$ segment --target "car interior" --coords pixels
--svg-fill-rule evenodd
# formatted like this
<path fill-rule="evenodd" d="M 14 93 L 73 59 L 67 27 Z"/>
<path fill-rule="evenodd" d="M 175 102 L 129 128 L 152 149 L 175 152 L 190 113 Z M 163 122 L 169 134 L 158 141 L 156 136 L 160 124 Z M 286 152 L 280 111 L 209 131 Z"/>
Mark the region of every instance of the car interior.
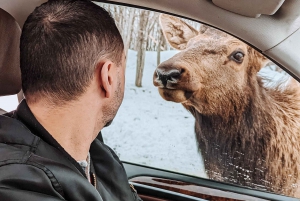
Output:
<path fill-rule="evenodd" d="M 0 33 L 1 42 L 0 49 L 0 90 L 0 96 L 10 95 L 18 93 L 21 89 L 21 74 L 19 68 L 19 39 L 21 32 L 21 30 L 18 24 L 12 16 L 8 13 L 2 9 L 0 9 L 0 28 L 1 26 Z M 0 115 L 6 111 L 0 108 Z"/>
<path fill-rule="evenodd" d="M 99 2 L 145 9 L 173 15 L 206 24 L 230 34 L 251 46 L 257 50 L 273 62 L 283 69 L 296 80 L 300 82 L 300 59 L 299 55 L 300 49 L 300 1 L 296 0 L 272 0 L 264 1 L 263 6 L 260 0 L 255 1 L 239 0 L 150 0 L 100 0 Z M 129 180 L 144 201 L 161 201 L 180 200 L 182 201 L 197 200 L 298 200 L 298 199 L 268 192 L 216 181 L 208 179 L 139 164 L 123 161 L 124 166 Z M 34 9 L 47 0 L 0 0 L 0 96 L 10 95 L 19 93 L 21 89 L 21 74 L 19 68 L 19 57 L 18 48 L 21 31 L 20 27 L 24 24 L 26 18 Z M 0 114 L 6 112 L 0 107 Z"/>

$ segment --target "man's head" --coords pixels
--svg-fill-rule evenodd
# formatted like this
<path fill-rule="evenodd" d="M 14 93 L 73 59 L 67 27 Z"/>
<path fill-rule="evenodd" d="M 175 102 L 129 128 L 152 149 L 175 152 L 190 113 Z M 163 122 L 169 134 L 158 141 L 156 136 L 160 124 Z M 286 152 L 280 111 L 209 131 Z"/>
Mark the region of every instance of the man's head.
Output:
<path fill-rule="evenodd" d="M 29 104 L 42 100 L 60 106 L 79 99 L 88 89 L 93 83 L 99 86 L 99 91 L 94 90 L 95 93 L 103 93 L 103 96 L 110 99 L 111 104 L 103 105 L 103 111 L 109 114 L 107 116 L 114 116 L 122 101 L 124 90 L 124 47 L 122 39 L 113 19 L 108 12 L 95 4 L 87 0 L 49 0 L 48 2 L 35 9 L 25 22 L 22 33 L 20 45 L 21 55 L 22 88 L 26 99 Z"/>

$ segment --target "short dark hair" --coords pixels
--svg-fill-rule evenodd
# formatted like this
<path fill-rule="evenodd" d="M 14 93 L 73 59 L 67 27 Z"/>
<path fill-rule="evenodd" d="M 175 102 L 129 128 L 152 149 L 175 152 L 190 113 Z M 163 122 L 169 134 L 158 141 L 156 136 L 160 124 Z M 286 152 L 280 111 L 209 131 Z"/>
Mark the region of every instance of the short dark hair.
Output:
<path fill-rule="evenodd" d="M 92 79 L 96 65 L 100 58 L 108 58 L 119 64 L 121 61 L 124 48 L 123 41 L 114 20 L 107 11 L 90 1 L 86 0 L 51 0 L 36 8 L 29 16 L 24 25 L 22 32 L 20 46 L 20 64 L 22 76 L 22 86 L 25 96 L 28 101 L 35 101 L 37 97 L 48 96 L 56 103 L 62 103 L 65 101 L 75 100 L 84 92 Z"/>

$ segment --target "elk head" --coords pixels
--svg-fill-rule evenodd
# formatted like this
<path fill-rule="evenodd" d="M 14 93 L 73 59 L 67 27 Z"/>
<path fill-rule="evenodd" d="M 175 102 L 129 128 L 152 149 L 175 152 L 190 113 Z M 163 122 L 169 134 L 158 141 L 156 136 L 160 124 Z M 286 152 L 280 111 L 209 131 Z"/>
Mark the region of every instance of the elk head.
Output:
<path fill-rule="evenodd" d="M 249 83 L 257 82 L 256 74 L 268 61 L 265 57 L 241 41 L 227 34 L 213 28 L 203 25 L 199 32 L 188 24 L 176 17 L 161 14 L 159 20 L 164 35 L 166 39 L 172 47 L 181 51 L 170 59 L 160 64 L 155 70 L 153 80 L 154 85 L 157 86 L 160 94 L 165 100 L 182 103 L 185 107 L 193 106 L 201 113 L 212 113 L 222 104 L 226 104 L 239 95 L 243 96 L 244 91 L 249 91 Z"/>

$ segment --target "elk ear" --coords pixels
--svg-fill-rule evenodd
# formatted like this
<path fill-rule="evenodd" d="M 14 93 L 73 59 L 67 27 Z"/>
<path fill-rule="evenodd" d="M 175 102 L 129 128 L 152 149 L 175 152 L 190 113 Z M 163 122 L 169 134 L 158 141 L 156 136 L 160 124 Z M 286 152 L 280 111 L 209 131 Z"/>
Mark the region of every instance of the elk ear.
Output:
<path fill-rule="evenodd" d="M 269 59 L 262 54 L 257 51 L 254 49 L 250 47 L 248 47 L 249 57 L 251 53 L 253 55 L 251 56 L 252 60 L 253 60 L 251 65 L 254 67 L 255 71 L 260 71 L 260 69 L 267 65 L 270 61 Z"/>
<path fill-rule="evenodd" d="M 163 32 L 164 36 L 171 46 L 176 49 L 181 50 L 185 49 L 187 44 L 190 39 L 196 36 L 199 32 L 188 24 L 176 17 L 164 14 L 160 14 L 159 18 L 159 22 Z"/>

